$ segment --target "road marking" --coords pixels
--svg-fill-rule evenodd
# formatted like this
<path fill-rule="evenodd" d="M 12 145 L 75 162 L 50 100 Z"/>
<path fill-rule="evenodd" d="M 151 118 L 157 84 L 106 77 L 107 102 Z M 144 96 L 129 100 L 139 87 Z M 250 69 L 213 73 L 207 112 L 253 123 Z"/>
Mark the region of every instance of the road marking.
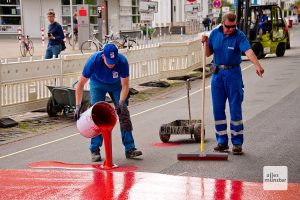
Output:
<path fill-rule="evenodd" d="M 9 154 L 5 155 L 0 157 L 0 159 L 14 155 L 30 150 L 40 147 L 53 143 L 69 138 L 75 136 L 79 134 L 80 133 L 75 133 L 77 134 L 74 134 L 61 138 L 48 142 L 35 146 L 25 149 Z"/>
<path fill-rule="evenodd" d="M 182 172 L 184 173 L 180 173 L 175 176 L 181 176 L 187 174 L 187 172 Z"/>
<path fill-rule="evenodd" d="M 61 138 L 48 142 L 35 146 L 25 149 L 9 154 L 0 157 L 0 159 L 1 159 L 15 155 L 21 153 L 34 149 L 50 144 L 67 139 L 72 137 L 75 136 L 79 135 L 79 133 L 75 133 L 77 134 L 74 134 Z M 151 108 L 135 114 L 131 115 L 131 117 L 134 117 L 145 113 L 159 108 L 176 102 L 186 98 L 186 96 L 184 96 L 179 98 L 163 104 Z M 252 64 L 251 64 L 242 69 L 242 71 L 244 71 L 254 65 Z M 202 91 L 202 89 L 200 89 L 190 94 L 191 96 L 197 93 Z M 211 87 L 211 85 L 209 85 L 204 88 L 207 89 Z"/>

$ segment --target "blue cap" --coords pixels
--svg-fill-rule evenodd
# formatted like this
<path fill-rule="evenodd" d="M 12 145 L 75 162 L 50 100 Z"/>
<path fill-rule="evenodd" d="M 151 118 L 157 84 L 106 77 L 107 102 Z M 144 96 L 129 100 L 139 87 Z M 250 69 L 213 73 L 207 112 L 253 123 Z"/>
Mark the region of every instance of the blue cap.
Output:
<path fill-rule="evenodd" d="M 107 64 L 111 65 L 115 65 L 117 63 L 118 57 L 118 47 L 117 49 L 116 45 L 112 44 L 106 44 L 104 47 L 103 52 L 106 59 Z"/>

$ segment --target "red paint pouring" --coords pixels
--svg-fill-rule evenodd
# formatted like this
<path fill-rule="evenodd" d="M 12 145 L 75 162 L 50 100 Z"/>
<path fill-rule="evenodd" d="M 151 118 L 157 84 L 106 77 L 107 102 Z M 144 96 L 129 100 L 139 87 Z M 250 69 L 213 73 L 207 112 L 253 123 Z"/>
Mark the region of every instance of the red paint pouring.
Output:
<path fill-rule="evenodd" d="M 73 164 L 60 162 L 52 161 L 44 161 L 42 162 L 38 162 L 32 163 L 28 165 L 30 168 L 41 169 L 62 169 L 81 170 L 110 170 L 116 172 L 126 172 L 138 170 L 136 166 L 119 166 L 116 168 L 107 169 L 102 166 L 101 164 Z"/>
<path fill-rule="evenodd" d="M 103 102 L 96 104 L 92 112 L 92 118 L 94 122 L 98 127 L 103 137 L 105 148 L 106 159 L 101 167 L 104 169 L 111 169 L 117 167 L 117 165 L 114 165 L 112 159 L 112 140 L 111 142 L 112 134 L 112 130 L 114 127 L 117 121 L 117 119 L 115 111 L 108 103 Z"/>
<path fill-rule="evenodd" d="M 95 104 L 81 115 L 80 119 L 77 122 L 77 127 L 81 135 L 88 138 L 93 138 L 102 134 L 104 142 L 106 158 L 102 167 L 104 169 L 111 169 L 117 167 L 117 166 L 113 164 L 112 153 L 112 143 L 111 138 L 112 130 L 117 122 L 117 118 L 115 110 L 111 105 L 105 102 L 98 102 Z"/>

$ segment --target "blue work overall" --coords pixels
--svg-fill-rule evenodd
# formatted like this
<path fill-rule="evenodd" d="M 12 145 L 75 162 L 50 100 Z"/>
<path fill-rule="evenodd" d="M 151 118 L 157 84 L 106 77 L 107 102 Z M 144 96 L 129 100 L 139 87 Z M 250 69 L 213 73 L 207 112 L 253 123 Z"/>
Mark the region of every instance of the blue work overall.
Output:
<path fill-rule="evenodd" d="M 231 141 L 233 145 L 242 145 L 244 140 L 243 133 L 244 128 L 242 118 L 242 105 L 244 93 L 242 75 L 240 66 L 242 53 L 252 48 L 251 47 L 244 33 L 237 29 L 231 35 L 225 35 L 221 26 L 213 30 L 209 36 L 208 45 L 214 55 L 214 66 L 226 65 L 231 67 L 218 68 L 218 72 L 212 75 L 211 84 L 211 90 L 213 106 L 213 110 L 215 123 L 215 133 L 218 144 L 228 146 L 227 124 L 227 120 L 225 112 L 226 102 L 228 99 L 231 119 L 230 123 Z"/>

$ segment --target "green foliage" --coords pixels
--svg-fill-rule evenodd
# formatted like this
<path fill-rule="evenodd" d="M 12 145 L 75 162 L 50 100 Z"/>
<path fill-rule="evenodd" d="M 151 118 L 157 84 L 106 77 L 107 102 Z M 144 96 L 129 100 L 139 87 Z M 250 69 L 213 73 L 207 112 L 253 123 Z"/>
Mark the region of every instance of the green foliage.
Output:
<path fill-rule="evenodd" d="M 295 1 L 295 5 L 300 5 L 300 0 L 296 0 L 298 1 Z"/>
<path fill-rule="evenodd" d="M 148 28 L 148 35 L 151 35 L 155 32 L 155 28 L 149 27 Z M 146 27 L 144 26 L 142 26 L 141 29 L 143 31 L 143 35 L 146 35 Z"/>
<path fill-rule="evenodd" d="M 222 7 L 229 7 L 231 12 L 235 12 L 234 7 L 235 6 L 231 3 L 225 0 L 223 0 L 222 3 Z M 221 23 L 222 19 L 222 9 L 220 13 L 220 14 L 216 22 L 217 24 Z"/>

